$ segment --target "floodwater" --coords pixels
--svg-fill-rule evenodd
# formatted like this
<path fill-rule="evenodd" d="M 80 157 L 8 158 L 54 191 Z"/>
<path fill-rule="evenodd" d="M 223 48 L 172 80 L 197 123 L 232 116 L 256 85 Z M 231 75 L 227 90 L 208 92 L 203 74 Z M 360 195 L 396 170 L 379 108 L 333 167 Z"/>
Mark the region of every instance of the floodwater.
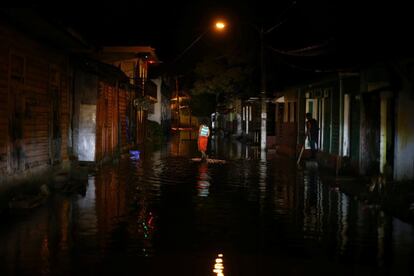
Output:
<path fill-rule="evenodd" d="M 133 158 L 125 157 L 116 164 L 106 165 L 90 174 L 85 194 L 68 195 L 55 193 L 46 204 L 27 213 L 4 217 L 0 227 L 0 275 L 221 275 L 414 275 L 414 226 L 369 206 L 323 183 L 316 170 L 296 172 L 295 162 L 274 158 L 267 158 L 256 150 L 238 143 L 213 140 L 209 152 L 211 157 L 226 160 L 225 164 L 192 163 L 191 158 L 198 157 L 195 141 L 183 136 L 157 150 L 145 150 Z"/>

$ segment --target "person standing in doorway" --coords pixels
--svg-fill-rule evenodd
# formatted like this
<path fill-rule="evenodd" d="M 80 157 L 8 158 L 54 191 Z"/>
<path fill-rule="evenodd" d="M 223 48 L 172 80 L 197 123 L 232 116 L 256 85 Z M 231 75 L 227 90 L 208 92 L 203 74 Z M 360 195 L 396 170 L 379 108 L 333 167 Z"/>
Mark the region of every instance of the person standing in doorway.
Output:
<path fill-rule="evenodd" d="M 315 159 L 316 157 L 317 148 L 318 140 L 318 133 L 319 129 L 317 120 L 313 119 L 311 113 L 306 113 L 306 120 L 307 118 L 306 125 L 306 136 L 308 139 L 311 150 L 311 159 Z"/>
<path fill-rule="evenodd" d="M 206 152 L 208 143 L 208 139 L 210 134 L 210 130 L 205 120 L 200 124 L 199 128 L 198 137 L 198 150 L 201 152 L 202 156 L 201 155 L 202 160 L 206 160 L 207 158 Z"/>

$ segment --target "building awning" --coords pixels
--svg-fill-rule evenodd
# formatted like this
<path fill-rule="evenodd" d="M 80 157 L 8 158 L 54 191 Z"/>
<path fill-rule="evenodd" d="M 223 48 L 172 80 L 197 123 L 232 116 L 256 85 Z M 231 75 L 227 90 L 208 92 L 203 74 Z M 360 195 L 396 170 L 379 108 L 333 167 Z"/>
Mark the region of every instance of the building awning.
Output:
<path fill-rule="evenodd" d="M 273 100 L 274 103 L 284 103 L 285 102 L 285 98 L 286 97 L 283 96 L 279 97 Z"/>
<path fill-rule="evenodd" d="M 82 69 L 86 71 L 97 75 L 107 80 L 112 81 L 117 81 L 129 83 L 129 79 L 122 70 L 116 67 L 90 58 L 84 57 L 73 57 L 72 59 L 75 65 Z"/>

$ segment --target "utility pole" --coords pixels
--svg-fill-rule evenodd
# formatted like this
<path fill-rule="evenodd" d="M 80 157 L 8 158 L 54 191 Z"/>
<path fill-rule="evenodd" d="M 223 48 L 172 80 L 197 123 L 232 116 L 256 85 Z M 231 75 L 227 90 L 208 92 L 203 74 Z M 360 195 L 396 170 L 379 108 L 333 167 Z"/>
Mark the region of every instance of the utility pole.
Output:
<path fill-rule="evenodd" d="M 255 26 L 256 31 L 258 31 L 260 36 L 260 56 L 261 78 L 260 104 L 261 106 L 261 132 L 260 143 L 261 155 L 263 156 L 266 149 L 267 141 L 267 108 L 266 85 L 266 73 L 264 43 L 264 35 L 268 34 L 280 26 L 285 22 L 281 21 L 270 28 L 264 31 L 263 25 L 260 29 Z M 293 1 L 290 6 L 286 8 L 282 14 L 291 8 L 296 4 L 296 1 Z"/>
<path fill-rule="evenodd" d="M 260 148 L 263 152 L 266 148 L 267 141 L 267 119 L 266 86 L 266 72 L 264 54 L 264 32 L 263 27 L 261 27 L 260 32 L 260 54 L 261 76 L 261 88 L 260 93 L 261 115 L 261 125 L 260 144 Z"/>
<path fill-rule="evenodd" d="M 179 93 L 178 78 L 176 75 L 176 98 L 177 114 L 177 130 L 179 130 L 180 126 L 180 108 Z"/>

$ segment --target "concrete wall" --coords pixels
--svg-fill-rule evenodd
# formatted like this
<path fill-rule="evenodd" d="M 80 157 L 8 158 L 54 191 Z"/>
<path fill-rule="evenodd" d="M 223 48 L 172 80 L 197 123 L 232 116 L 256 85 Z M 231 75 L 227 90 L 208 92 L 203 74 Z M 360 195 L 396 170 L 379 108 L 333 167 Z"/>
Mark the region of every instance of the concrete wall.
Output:
<path fill-rule="evenodd" d="M 81 161 L 95 161 L 96 122 L 96 108 L 97 102 L 98 80 L 98 76 L 79 70 L 75 71 L 75 92 L 73 122 L 73 154 Z"/>
<path fill-rule="evenodd" d="M 172 118 L 171 111 L 171 99 L 170 101 L 171 96 L 169 92 L 170 92 L 167 86 L 166 86 L 164 82 L 161 87 L 161 123 L 164 134 L 168 135 L 171 129 L 171 116 Z"/>
<path fill-rule="evenodd" d="M 158 79 L 152 79 L 152 83 L 153 81 L 156 85 L 157 89 L 157 101 L 158 102 L 154 103 L 154 108 L 153 113 L 149 113 L 148 118 L 149 120 L 154 121 L 160 124 L 161 124 L 161 113 L 162 97 L 161 92 L 162 82 L 161 78 L 156 78 Z"/>
<path fill-rule="evenodd" d="M 414 98 L 412 86 L 405 83 L 402 90 L 399 93 L 395 103 L 396 105 L 396 113 L 395 150 L 394 173 L 394 179 L 398 181 L 407 180 L 414 180 Z"/>

